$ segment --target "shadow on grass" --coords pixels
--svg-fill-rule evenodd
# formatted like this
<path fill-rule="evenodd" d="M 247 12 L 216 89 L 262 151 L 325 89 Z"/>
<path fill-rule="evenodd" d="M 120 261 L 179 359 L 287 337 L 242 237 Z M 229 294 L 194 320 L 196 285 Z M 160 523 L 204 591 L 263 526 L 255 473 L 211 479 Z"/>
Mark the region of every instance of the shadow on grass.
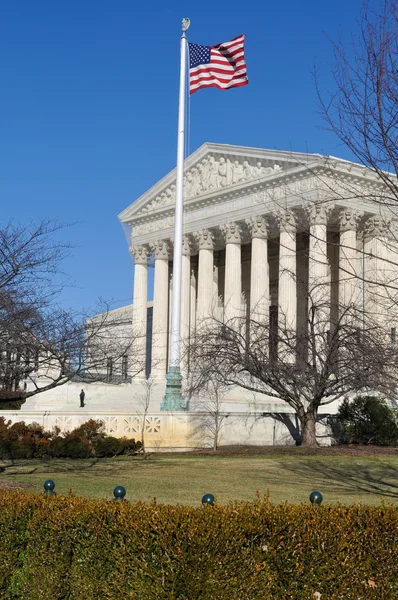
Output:
<path fill-rule="evenodd" d="M 323 461 L 321 462 L 309 461 L 305 463 L 300 460 L 300 463 L 294 462 L 284 462 L 282 467 L 301 478 L 316 478 L 318 484 L 321 478 L 324 480 L 326 485 L 331 485 L 336 489 L 341 489 L 345 491 L 373 494 L 395 499 L 398 498 L 398 468 L 388 463 L 384 462 L 371 465 L 358 463 L 347 465 L 331 465 Z"/>
<path fill-rule="evenodd" d="M 101 459 L 97 458 L 87 459 L 42 459 L 10 460 L 7 464 L 3 464 L 0 468 L 0 473 L 7 475 L 26 475 L 42 473 L 52 474 L 57 473 L 90 473 L 90 476 L 103 476 L 109 472 L 120 472 L 139 469 L 148 465 L 148 461 L 144 461 L 140 458 L 126 458 L 121 460 L 119 457 Z"/>

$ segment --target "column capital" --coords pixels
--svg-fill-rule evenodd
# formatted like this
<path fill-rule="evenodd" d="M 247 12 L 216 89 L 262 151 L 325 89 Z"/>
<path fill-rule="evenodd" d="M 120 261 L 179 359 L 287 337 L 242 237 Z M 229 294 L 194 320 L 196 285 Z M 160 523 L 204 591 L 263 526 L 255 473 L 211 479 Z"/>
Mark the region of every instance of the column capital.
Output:
<path fill-rule="evenodd" d="M 292 233 L 296 232 L 297 224 L 297 217 L 295 213 L 291 211 L 287 210 L 280 209 L 275 212 L 274 216 L 279 226 L 280 232 L 287 232 Z"/>
<path fill-rule="evenodd" d="M 333 208 L 332 204 L 319 203 L 315 203 L 315 204 L 304 206 L 304 209 L 308 215 L 310 226 L 319 225 L 327 225 L 328 216 Z"/>
<path fill-rule="evenodd" d="M 391 219 L 384 218 L 380 215 L 373 215 L 366 220 L 365 224 L 364 233 L 365 237 L 370 238 L 388 238 L 392 235 L 391 226 Z"/>
<path fill-rule="evenodd" d="M 265 217 L 260 215 L 258 216 L 251 217 L 245 220 L 250 232 L 252 238 L 267 239 L 268 233 L 268 222 Z"/>
<path fill-rule="evenodd" d="M 182 250 L 182 254 L 189 257 L 191 256 L 192 248 L 192 237 L 189 235 L 184 235 L 183 237 Z"/>
<path fill-rule="evenodd" d="M 226 243 L 228 244 L 232 243 L 233 244 L 241 244 L 241 235 L 242 231 L 240 225 L 235 222 L 231 222 L 226 224 L 220 225 L 220 230 L 224 237 Z"/>
<path fill-rule="evenodd" d="M 163 240 L 157 240 L 159 241 L 151 242 L 150 246 L 155 256 L 155 260 L 157 259 L 168 260 L 170 259 L 171 253 L 170 242 Z"/>
<path fill-rule="evenodd" d="M 193 233 L 193 235 L 199 247 L 199 250 L 204 249 L 210 250 L 214 250 L 215 242 L 214 237 L 214 233 L 209 229 L 205 228 Z"/>
<path fill-rule="evenodd" d="M 356 231 L 359 220 L 363 217 L 363 212 L 353 208 L 349 207 L 343 207 L 339 212 L 339 216 L 340 230 L 341 232 L 348 231 Z"/>
<path fill-rule="evenodd" d="M 148 265 L 149 258 L 150 254 L 150 250 L 149 246 L 145 245 L 135 245 L 131 247 L 130 248 L 130 252 L 134 259 L 134 264 Z"/>

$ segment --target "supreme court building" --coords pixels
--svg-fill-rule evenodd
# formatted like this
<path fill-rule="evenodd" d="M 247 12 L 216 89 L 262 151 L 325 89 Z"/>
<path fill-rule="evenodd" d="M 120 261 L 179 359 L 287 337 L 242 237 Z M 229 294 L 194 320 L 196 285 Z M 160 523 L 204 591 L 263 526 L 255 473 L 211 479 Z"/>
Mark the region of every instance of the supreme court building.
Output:
<path fill-rule="evenodd" d="M 203 319 L 216 315 L 219 320 L 256 313 L 269 314 L 270 320 L 283 317 L 294 330 L 305 322 L 307 306 L 304 296 L 312 286 L 323 282 L 332 306 L 354 304 L 388 320 L 391 335 L 395 335 L 396 320 L 383 302 L 383 286 L 398 278 L 398 255 L 394 232 L 394 215 L 385 203 L 383 187 L 376 175 L 362 166 L 333 157 L 206 143 L 186 159 L 184 186 L 185 190 L 184 234 L 182 268 L 181 337 L 186 346 Z M 146 330 L 148 294 L 148 264 L 154 260 L 154 293 L 153 297 L 151 371 L 155 380 L 164 381 L 168 365 L 168 358 L 175 191 L 175 171 L 172 171 L 121 213 L 120 220 L 131 227 L 129 248 L 134 260 L 133 328 L 136 333 Z M 145 352 L 145 335 L 138 335 L 134 352 L 142 356 Z M 188 367 L 186 359 L 181 366 L 184 375 Z"/>
<path fill-rule="evenodd" d="M 394 307 L 398 306 L 395 290 L 398 277 L 398 247 L 395 226 L 398 218 L 388 201 L 388 190 L 375 173 L 363 166 L 333 157 L 218 144 L 206 143 L 186 159 L 184 182 L 184 230 L 182 263 L 181 336 L 184 347 L 188 347 L 201 323 L 216 316 L 219 322 L 247 315 L 266 315 L 270 324 L 284 318 L 292 331 L 305 326 L 308 310 L 307 291 L 320 286 L 330 302 L 330 314 L 343 306 L 352 305 L 380 320 L 386 331 L 386 338 L 395 343 L 398 320 Z M 119 377 L 119 383 L 71 383 L 33 397 L 12 419 L 39 422 L 49 429 L 55 425 L 62 430 L 70 429 L 90 418 L 101 419 L 110 435 L 134 437 L 140 434 L 143 418 L 148 448 L 169 448 L 188 449 L 206 443 L 203 433 L 195 439 L 195 424 L 201 417 L 192 410 L 170 413 L 160 410 L 168 368 L 176 171 L 168 174 L 122 212 L 118 217 L 128 232 L 128 247 L 134 261 L 134 281 L 133 304 L 113 312 L 124 315 L 133 340 L 131 355 L 119 365 L 111 365 L 112 373 Z M 231 389 L 223 402 L 224 419 L 223 444 L 275 444 L 294 443 L 298 420 L 284 401 L 261 394 L 249 394 L 241 389 Z M 331 403 L 320 416 L 319 443 L 330 443 L 327 418 L 339 408 Z M 148 410 L 142 415 L 142 399 L 149 372 L 153 383 Z M 76 409 L 81 386 L 85 388 L 86 408 Z M 189 368 L 189 354 L 185 354 L 180 368 L 185 379 Z M 136 360 L 146 365 L 131 379 Z"/>

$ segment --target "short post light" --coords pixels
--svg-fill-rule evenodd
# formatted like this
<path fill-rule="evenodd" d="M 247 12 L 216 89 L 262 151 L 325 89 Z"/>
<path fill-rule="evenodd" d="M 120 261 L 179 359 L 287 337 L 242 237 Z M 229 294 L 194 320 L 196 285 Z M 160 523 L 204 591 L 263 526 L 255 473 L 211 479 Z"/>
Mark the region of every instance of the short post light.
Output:
<path fill-rule="evenodd" d="M 55 483 L 53 480 L 49 479 L 50 480 L 46 480 L 44 484 L 44 493 L 52 495 L 56 495 L 56 493 L 54 489 L 55 487 Z"/>
<path fill-rule="evenodd" d="M 322 494 L 318 491 L 312 491 L 309 497 L 311 504 L 315 505 L 320 506 L 323 500 L 323 498 Z"/>
<path fill-rule="evenodd" d="M 119 501 L 123 501 L 126 494 L 126 489 L 122 486 L 116 486 L 113 491 L 114 496 L 114 500 Z"/>
<path fill-rule="evenodd" d="M 204 506 L 208 505 L 212 506 L 214 505 L 214 501 L 215 499 L 213 494 L 209 493 L 206 493 L 202 498 L 202 505 Z"/>

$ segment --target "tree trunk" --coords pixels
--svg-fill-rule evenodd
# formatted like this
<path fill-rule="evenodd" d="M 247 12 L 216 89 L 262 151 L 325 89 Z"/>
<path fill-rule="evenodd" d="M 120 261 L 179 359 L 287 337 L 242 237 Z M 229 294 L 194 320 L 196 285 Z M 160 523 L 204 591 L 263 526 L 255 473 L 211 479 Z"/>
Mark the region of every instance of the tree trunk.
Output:
<path fill-rule="evenodd" d="M 301 415 L 299 414 L 299 418 L 301 426 L 301 445 L 308 447 L 317 447 L 316 432 L 316 413 L 312 409 Z"/>
<path fill-rule="evenodd" d="M 213 441 L 213 451 L 217 451 L 218 447 L 218 440 L 219 428 L 218 415 L 216 415 L 215 418 L 215 427 Z"/>

